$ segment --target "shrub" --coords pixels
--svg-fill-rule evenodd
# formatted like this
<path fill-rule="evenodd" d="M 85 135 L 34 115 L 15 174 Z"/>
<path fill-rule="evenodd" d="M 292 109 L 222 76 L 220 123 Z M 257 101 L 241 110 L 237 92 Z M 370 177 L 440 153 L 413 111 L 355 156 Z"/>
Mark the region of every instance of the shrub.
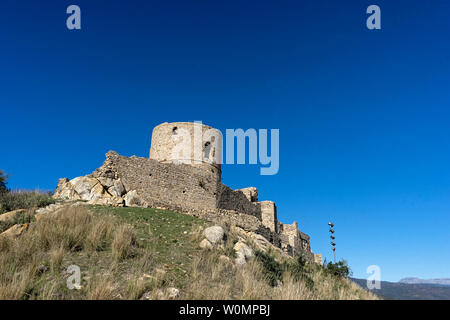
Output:
<path fill-rule="evenodd" d="M 7 187 L 6 186 L 7 181 L 8 177 L 1 169 L 0 172 L 0 193 L 3 193 L 8 191 Z"/>
<path fill-rule="evenodd" d="M 343 278 L 348 278 L 349 275 L 351 275 L 351 271 L 346 261 L 342 259 L 336 263 L 329 262 L 326 266 L 325 269 L 326 272 L 331 275 Z"/>
<path fill-rule="evenodd" d="M 55 202 L 49 193 L 46 193 L 38 191 L 10 191 L 8 192 L 0 192 L 0 213 L 2 213 L 18 209 L 26 209 L 44 207 Z"/>
<path fill-rule="evenodd" d="M 234 246 L 237 242 L 237 240 L 230 237 L 228 237 L 225 245 L 224 254 L 229 257 L 233 259 L 235 259 L 237 256 L 235 249 L 234 251 Z"/>
<path fill-rule="evenodd" d="M 261 251 L 256 251 L 255 256 L 256 260 L 261 263 L 265 277 L 271 286 L 275 286 L 282 280 L 283 270 L 283 266 L 271 256 Z"/>
<path fill-rule="evenodd" d="M 310 271 L 308 268 L 306 259 L 304 258 L 303 254 L 299 254 L 296 259 L 294 263 L 289 263 L 285 264 L 285 269 L 290 273 L 293 280 L 296 281 L 303 281 L 310 290 L 314 285 L 314 282 L 309 275 Z"/>

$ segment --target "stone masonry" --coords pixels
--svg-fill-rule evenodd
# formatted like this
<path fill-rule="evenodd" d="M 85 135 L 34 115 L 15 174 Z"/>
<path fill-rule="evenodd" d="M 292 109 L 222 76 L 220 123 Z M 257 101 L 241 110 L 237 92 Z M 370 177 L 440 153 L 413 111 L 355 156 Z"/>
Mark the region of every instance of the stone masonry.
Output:
<path fill-rule="evenodd" d="M 312 253 L 310 245 L 310 237 L 299 230 L 297 222 L 290 224 L 283 224 L 277 220 L 277 209 L 274 201 L 258 201 L 258 190 L 254 187 L 234 190 L 221 183 L 221 172 L 220 161 L 217 161 L 221 144 L 213 143 L 221 140 L 220 131 L 201 124 L 185 122 L 181 123 L 165 123 L 155 127 L 152 137 L 152 146 L 149 158 L 131 157 L 122 156 L 113 151 L 109 151 L 102 166 L 89 175 L 70 180 L 66 178 L 59 180 L 54 197 L 60 199 L 89 201 L 87 203 L 117 206 L 134 206 L 160 208 L 182 212 L 211 220 L 221 220 L 230 224 L 261 235 L 273 244 L 291 255 L 303 254 L 310 261 L 320 263 L 319 256 Z M 197 142 L 202 146 L 202 151 L 195 154 L 188 144 L 195 140 L 195 131 L 200 132 L 206 139 Z M 183 142 L 187 143 L 179 158 L 169 151 L 174 148 L 183 150 Z M 173 141 L 178 139 L 178 145 L 174 145 Z"/>

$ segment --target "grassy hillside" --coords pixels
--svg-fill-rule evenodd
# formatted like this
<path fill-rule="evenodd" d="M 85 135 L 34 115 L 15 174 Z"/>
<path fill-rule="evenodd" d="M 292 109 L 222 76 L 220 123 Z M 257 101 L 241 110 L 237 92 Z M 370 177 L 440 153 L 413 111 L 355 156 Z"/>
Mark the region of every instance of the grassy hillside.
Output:
<path fill-rule="evenodd" d="M 18 237 L 0 236 L 0 299 L 165 299 L 169 298 L 186 299 L 372 299 L 376 297 L 348 280 L 333 276 L 317 265 L 304 265 L 296 260 L 282 255 L 276 250 L 269 250 L 265 253 L 255 250 L 255 257 L 243 266 L 237 266 L 233 263 L 235 256 L 233 248 L 239 237 L 224 226 L 227 231 L 227 239 L 222 247 L 211 250 L 201 249 L 198 245 L 202 238 L 202 230 L 212 224 L 188 215 L 163 210 L 138 208 L 116 208 L 97 206 L 78 205 L 65 207 L 54 213 L 42 215 L 37 219 L 31 218 L 28 230 Z M 79 266 L 81 271 L 81 288 L 71 290 L 67 288 L 68 268 L 72 265 Z"/>

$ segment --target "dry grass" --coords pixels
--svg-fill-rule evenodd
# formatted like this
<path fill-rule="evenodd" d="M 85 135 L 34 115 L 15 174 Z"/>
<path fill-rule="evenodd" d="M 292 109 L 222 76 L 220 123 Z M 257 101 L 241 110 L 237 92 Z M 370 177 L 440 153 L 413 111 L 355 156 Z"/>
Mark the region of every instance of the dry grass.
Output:
<path fill-rule="evenodd" d="M 269 285 L 265 278 L 261 265 L 257 261 L 252 260 L 242 267 L 236 267 L 219 259 L 212 258 L 215 254 L 207 251 L 204 256 L 198 258 L 193 265 L 192 280 L 188 286 L 184 289 L 182 299 L 233 299 L 256 300 L 274 299 L 277 300 L 338 300 L 361 299 L 377 299 L 376 296 L 364 290 L 355 284 L 346 279 L 333 277 L 320 270 L 312 271 L 312 277 L 315 285 L 311 288 L 303 280 L 296 280 L 288 273 L 284 273 L 283 278 L 282 285 L 273 287 Z"/>
<path fill-rule="evenodd" d="M 49 253 L 49 260 L 50 268 L 51 272 L 56 273 L 54 274 L 58 273 L 61 267 L 66 252 L 65 247 L 61 246 L 58 248 L 52 248 Z"/>
<path fill-rule="evenodd" d="M 131 256 L 133 252 L 133 247 L 136 242 L 136 238 L 132 226 L 127 224 L 125 225 L 121 225 L 115 234 L 112 244 L 112 254 L 114 259 L 119 262 Z"/>
<path fill-rule="evenodd" d="M 107 219 L 97 219 L 92 227 L 90 231 L 87 235 L 86 242 L 86 246 L 88 250 L 95 251 L 100 251 L 106 248 L 107 244 L 111 241 L 113 234 L 114 229 L 112 221 Z"/>
<path fill-rule="evenodd" d="M 58 296 L 60 290 L 59 296 L 64 297 L 64 289 L 65 277 L 63 265 L 66 258 L 75 259 L 75 255 L 82 256 L 91 255 L 97 251 L 111 246 L 112 233 L 117 229 L 116 220 L 110 216 L 95 217 L 86 207 L 74 206 L 53 214 L 46 215 L 31 224 L 27 232 L 18 238 L 6 237 L 0 237 L 0 248 L 1 252 L 0 259 L 0 299 L 52 299 Z M 104 282 L 95 280 L 99 283 L 91 286 L 93 292 L 87 291 L 87 297 L 97 297 L 106 296 L 107 287 Z M 119 228 L 118 234 L 123 237 L 124 231 Z"/>
<path fill-rule="evenodd" d="M 97 276 L 89 282 L 89 285 L 86 296 L 86 299 L 91 300 L 111 300 L 116 299 L 120 297 L 117 292 L 117 285 L 113 278 L 109 276 Z"/>
<path fill-rule="evenodd" d="M 101 245 L 104 238 L 99 238 L 93 239 L 90 235 L 97 232 L 95 228 L 99 222 L 94 220 L 93 215 L 85 207 L 70 207 L 60 213 L 56 213 L 45 216 L 36 223 L 31 225 L 29 232 L 24 236 L 30 239 L 37 250 L 49 250 L 57 248 L 61 248 L 68 251 L 79 251 L 87 249 L 91 250 Z M 101 223 L 113 224 L 107 217 L 103 217 Z M 94 239 L 98 243 L 91 243 Z"/>
<path fill-rule="evenodd" d="M 281 286 L 272 286 L 268 280 L 264 265 L 258 259 L 251 259 L 244 266 L 238 267 L 233 263 L 234 255 L 232 248 L 238 236 L 230 232 L 223 249 L 202 250 L 197 247 L 202 237 L 202 228 L 184 215 L 180 215 L 141 211 L 136 213 L 128 208 L 119 209 L 123 216 L 110 214 L 106 211 L 100 214 L 91 212 L 86 206 L 72 206 L 53 214 L 43 216 L 32 224 L 24 234 L 17 238 L 0 237 L 0 299 L 143 299 L 169 299 L 170 286 L 180 288 L 180 299 L 248 299 L 252 300 L 271 299 L 376 299 L 376 297 L 346 279 L 332 276 L 319 266 L 310 265 L 307 272 L 314 285 L 312 286 L 288 272 L 284 272 Z M 66 285 L 68 266 L 74 264 L 81 267 L 81 290 L 69 290 Z M 266 253 L 281 263 L 292 260 L 276 250 L 270 250 Z M 159 228 L 177 228 L 175 233 L 162 236 Z M 177 219 L 183 222 L 176 226 Z"/>

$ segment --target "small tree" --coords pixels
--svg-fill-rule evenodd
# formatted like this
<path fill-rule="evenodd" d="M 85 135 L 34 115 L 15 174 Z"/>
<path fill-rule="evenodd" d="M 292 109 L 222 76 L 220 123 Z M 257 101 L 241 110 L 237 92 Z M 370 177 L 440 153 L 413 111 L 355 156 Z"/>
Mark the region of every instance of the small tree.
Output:
<path fill-rule="evenodd" d="M 0 172 L 0 193 L 5 192 L 8 190 L 6 186 L 8 177 L 1 169 Z"/>
<path fill-rule="evenodd" d="M 276 286 L 281 280 L 282 282 L 283 269 L 282 265 L 277 261 L 270 255 L 262 251 L 257 250 L 255 253 L 256 260 L 260 262 L 263 268 L 263 271 L 267 280 L 272 287 Z"/>
<path fill-rule="evenodd" d="M 326 266 L 325 269 L 328 273 L 339 277 L 348 278 L 348 276 L 352 273 L 348 264 L 345 260 L 341 260 L 336 263 L 329 262 Z"/>
<path fill-rule="evenodd" d="M 294 263 L 288 263 L 286 268 L 290 273 L 294 280 L 298 281 L 301 280 L 311 289 L 314 285 L 314 282 L 310 276 L 312 265 L 308 263 L 308 262 L 303 252 L 301 252 L 296 258 Z"/>

